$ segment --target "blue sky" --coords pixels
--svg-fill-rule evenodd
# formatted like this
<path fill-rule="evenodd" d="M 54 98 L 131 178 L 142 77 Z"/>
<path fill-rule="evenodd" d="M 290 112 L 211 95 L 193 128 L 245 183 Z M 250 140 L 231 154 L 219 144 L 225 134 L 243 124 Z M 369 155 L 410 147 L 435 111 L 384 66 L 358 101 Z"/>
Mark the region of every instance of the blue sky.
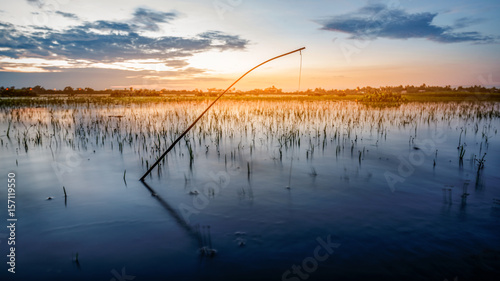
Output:
<path fill-rule="evenodd" d="M 189 89 L 224 88 L 248 69 L 268 58 L 305 46 L 303 54 L 302 88 L 353 88 L 357 86 L 378 86 L 407 84 L 500 86 L 500 33 L 496 27 L 500 26 L 500 4 L 496 1 L 409 1 L 401 0 L 379 1 L 259 1 L 241 0 L 161 1 L 28 0 L 2 1 L 0 8 L 0 84 L 6 86 L 31 86 L 39 84 L 47 88 L 62 88 L 66 86 L 103 88 L 154 88 Z M 297 90 L 300 56 L 296 54 L 273 62 L 247 77 L 238 86 L 241 90 L 273 86 L 287 90 Z"/>

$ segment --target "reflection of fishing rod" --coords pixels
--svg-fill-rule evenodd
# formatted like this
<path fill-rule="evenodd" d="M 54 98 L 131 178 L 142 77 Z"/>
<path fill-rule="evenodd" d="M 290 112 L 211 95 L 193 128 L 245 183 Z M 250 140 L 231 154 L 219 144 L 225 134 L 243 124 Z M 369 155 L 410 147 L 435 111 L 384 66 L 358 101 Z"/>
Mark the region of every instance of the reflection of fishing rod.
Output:
<path fill-rule="evenodd" d="M 305 49 L 305 46 L 296 50 L 280 55 L 265 61 L 251 69 L 244 74 L 234 82 L 215 99 L 201 114 L 175 141 L 170 145 L 167 149 L 157 160 L 139 180 L 144 181 L 145 178 L 156 166 L 168 153 L 180 140 L 184 136 L 188 133 L 188 132 L 215 103 L 230 89 L 238 82 L 244 77 L 252 71 L 261 66 L 271 61 L 290 54 L 301 51 Z"/>

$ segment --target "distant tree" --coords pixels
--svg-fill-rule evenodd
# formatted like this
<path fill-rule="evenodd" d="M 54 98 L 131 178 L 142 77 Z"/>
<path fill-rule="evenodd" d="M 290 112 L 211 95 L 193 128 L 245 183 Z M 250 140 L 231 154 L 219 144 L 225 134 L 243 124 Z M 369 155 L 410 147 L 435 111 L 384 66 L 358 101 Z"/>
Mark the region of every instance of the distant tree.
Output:
<path fill-rule="evenodd" d="M 41 94 L 45 92 L 46 91 L 45 88 L 41 87 L 43 86 L 37 85 L 36 86 L 32 88 L 32 91 L 37 94 Z"/>
<path fill-rule="evenodd" d="M 325 94 L 326 92 L 326 90 L 320 87 L 319 88 L 315 88 L 314 92 L 318 94 Z"/>
<path fill-rule="evenodd" d="M 74 90 L 71 86 L 66 86 L 63 91 L 64 92 L 70 94 L 71 94 L 75 91 Z"/>

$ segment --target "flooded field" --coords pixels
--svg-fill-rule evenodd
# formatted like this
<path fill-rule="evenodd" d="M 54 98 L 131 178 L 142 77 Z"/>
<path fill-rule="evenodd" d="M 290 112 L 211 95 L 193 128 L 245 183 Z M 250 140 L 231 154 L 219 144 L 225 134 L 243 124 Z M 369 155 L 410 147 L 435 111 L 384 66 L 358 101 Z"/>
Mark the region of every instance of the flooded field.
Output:
<path fill-rule="evenodd" d="M 165 280 L 173 278 L 188 280 L 423 280 L 492 280 L 500 274 L 500 141 L 497 131 L 500 126 L 500 104 L 487 102 L 409 103 L 385 107 L 346 101 L 227 101 L 221 100 L 191 130 L 142 183 L 139 179 L 164 151 L 207 106 L 209 101 L 174 101 L 162 103 L 62 103 L 37 106 L 3 106 L 0 113 L 1 180 L 5 185 L 0 194 L 2 201 L 6 201 L 8 173 L 16 174 L 16 268 L 26 268 L 15 275 L 16 280 L 145 280 Z M 4 226 L 0 232 L 2 254 L 7 253 L 8 229 Z M 7 206 L 0 214 L 4 223 L 8 219 Z M 8 258 L 3 254 L 1 260 L 5 266 Z M 0 274 L 2 278 L 9 273 L 4 269 Z"/>

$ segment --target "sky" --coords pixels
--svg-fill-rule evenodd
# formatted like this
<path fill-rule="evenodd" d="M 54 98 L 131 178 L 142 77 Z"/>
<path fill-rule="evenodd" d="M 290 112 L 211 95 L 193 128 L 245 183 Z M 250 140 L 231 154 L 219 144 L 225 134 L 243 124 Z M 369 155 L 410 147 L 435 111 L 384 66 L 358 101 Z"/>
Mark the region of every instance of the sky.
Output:
<path fill-rule="evenodd" d="M 40 85 L 46 88 L 62 89 L 66 86 L 100 89 L 144 88 L 151 89 L 191 89 L 225 88 L 249 69 L 270 58 L 306 46 L 304 51 L 275 60 L 254 71 L 237 84 L 236 89 L 246 90 L 275 86 L 286 91 L 304 90 L 308 88 L 342 89 L 367 86 L 430 85 L 481 85 L 487 87 L 500 86 L 500 30 L 500 2 L 493 0 L 466 1 L 460 0 L 384 0 L 380 1 L 268 0 L 144 0 L 140 1 L 118 0 L 0 0 L 0 85 L 22 87 Z"/>

